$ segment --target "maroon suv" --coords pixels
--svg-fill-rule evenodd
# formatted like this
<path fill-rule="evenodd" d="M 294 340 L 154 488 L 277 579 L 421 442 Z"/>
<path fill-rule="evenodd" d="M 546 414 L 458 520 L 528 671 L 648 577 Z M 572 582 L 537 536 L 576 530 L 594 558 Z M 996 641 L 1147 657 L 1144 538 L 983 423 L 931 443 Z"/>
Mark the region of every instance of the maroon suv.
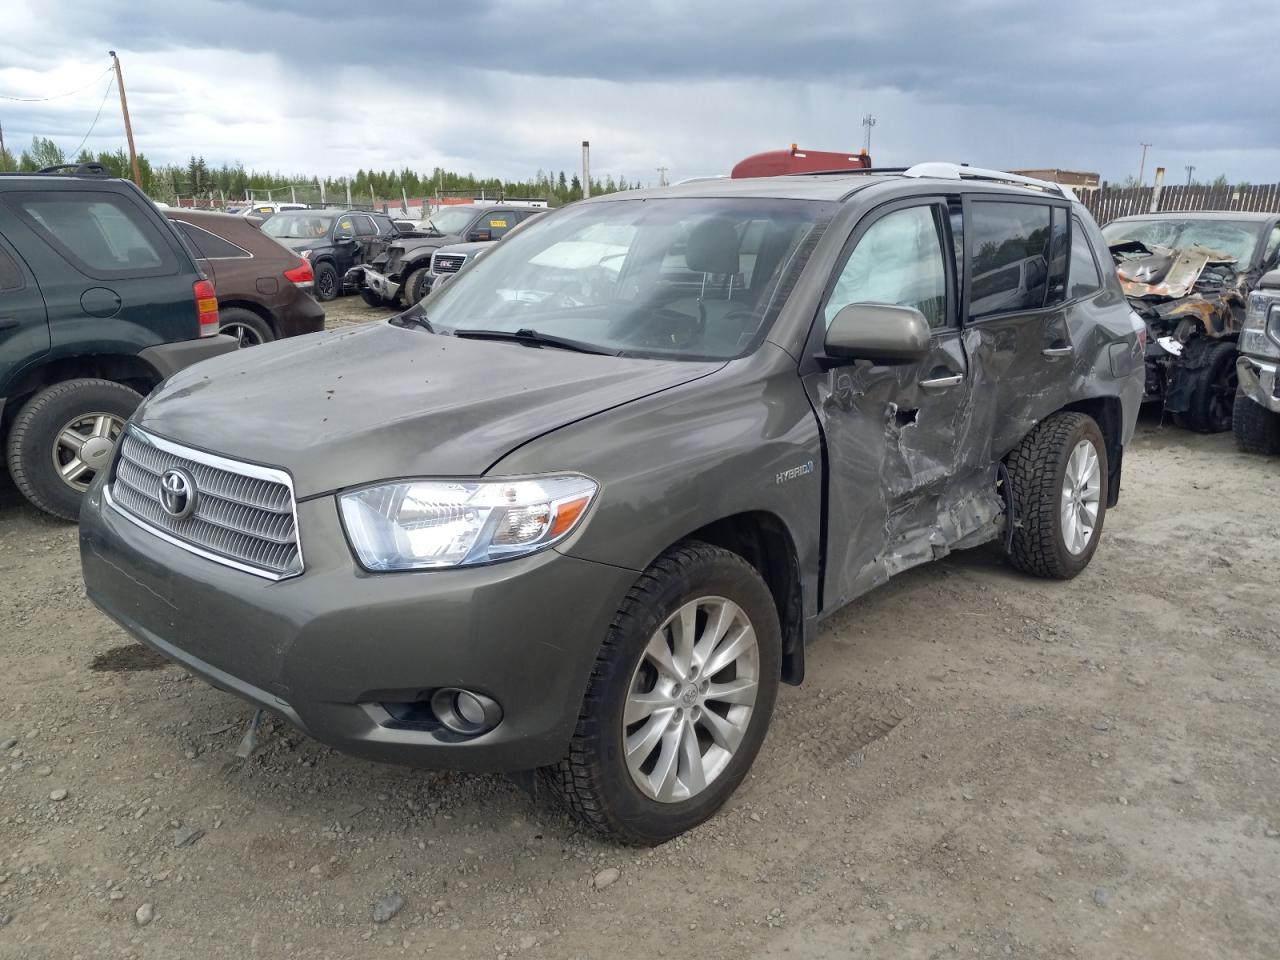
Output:
<path fill-rule="evenodd" d="M 278 339 L 324 330 L 325 312 L 309 293 L 314 279 L 311 263 L 263 233 L 253 220 L 215 212 L 175 208 L 163 211 L 177 225 L 197 255 L 201 268 L 212 278 L 217 289 L 221 332 L 236 337 L 242 346 L 251 346 Z"/>

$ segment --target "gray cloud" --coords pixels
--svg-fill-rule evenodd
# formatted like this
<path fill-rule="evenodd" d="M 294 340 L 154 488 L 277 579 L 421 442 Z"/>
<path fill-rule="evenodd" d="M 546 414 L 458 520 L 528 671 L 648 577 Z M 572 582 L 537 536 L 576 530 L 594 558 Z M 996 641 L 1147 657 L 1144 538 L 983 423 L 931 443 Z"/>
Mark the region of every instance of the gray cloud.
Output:
<path fill-rule="evenodd" d="M 1280 28 L 1280 8 L 1257 0 L 1226 6 L 1181 0 L 1156 8 L 1088 0 L 1066 7 L 994 0 L 936 4 L 916 0 L 871 6 L 801 0 L 770 6 L 720 0 L 633 2 L 508 0 L 446 5 L 252 2 L 120 3 L 18 0 L 12 70 L 0 69 L 0 93 L 52 63 L 68 64 L 56 79 L 89 75 L 109 45 L 121 49 L 146 151 L 170 161 L 194 153 L 285 169 L 341 171 L 359 166 L 456 164 L 476 171 L 524 177 L 538 167 L 573 167 L 578 139 L 594 140 L 600 170 L 646 179 L 660 162 L 680 175 L 723 171 L 745 153 L 800 140 L 813 147 L 848 148 L 860 142 L 859 116 L 870 108 L 877 116 L 876 159 L 899 162 L 942 156 L 993 164 L 1086 167 L 1116 179 L 1136 170 L 1139 140 L 1155 142 L 1151 162 L 1257 181 L 1280 179 L 1280 132 L 1266 118 L 1278 70 L 1251 40 Z M 100 95 L 85 95 L 72 104 L 4 106 L 6 132 L 84 133 Z"/>

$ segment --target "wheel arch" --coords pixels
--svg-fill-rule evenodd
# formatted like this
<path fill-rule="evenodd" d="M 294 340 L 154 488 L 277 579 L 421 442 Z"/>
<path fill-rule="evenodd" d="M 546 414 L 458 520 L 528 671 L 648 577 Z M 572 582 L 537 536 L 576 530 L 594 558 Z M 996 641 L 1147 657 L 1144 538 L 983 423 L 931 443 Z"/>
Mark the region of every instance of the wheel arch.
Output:
<path fill-rule="evenodd" d="M 219 297 L 219 310 L 228 309 L 242 309 L 254 314 L 265 322 L 278 338 L 280 334 L 275 316 L 270 310 L 261 304 L 246 299 L 235 299 L 223 300 Z"/>
<path fill-rule="evenodd" d="M 94 354 L 51 359 L 27 369 L 15 380 L 6 386 L 2 420 L 0 424 L 0 436 L 7 435 L 10 424 L 23 404 L 37 392 L 61 382 L 74 379 L 89 378 L 108 380 L 130 388 L 145 396 L 159 383 L 162 377 L 151 365 L 137 355 L 123 354 Z"/>
<path fill-rule="evenodd" d="M 1107 504 L 1108 508 L 1116 506 L 1119 496 L 1123 450 L 1123 404 L 1118 396 L 1100 396 L 1075 401 L 1064 406 L 1060 410 L 1084 413 L 1092 418 L 1098 425 L 1102 433 L 1106 447 L 1108 471 Z"/>
<path fill-rule="evenodd" d="M 783 641 L 782 680 L 793 685 L 800 684 L 804 675 L 804 610 L 799 559 L 793 536 L 784 521 L 775 514 L 765 511 L 748 511 L 724 517 L 698 528 L 681 539 L 705 542 L 739 555 L 757 570 L 769 588 L 777 608 Z"/>

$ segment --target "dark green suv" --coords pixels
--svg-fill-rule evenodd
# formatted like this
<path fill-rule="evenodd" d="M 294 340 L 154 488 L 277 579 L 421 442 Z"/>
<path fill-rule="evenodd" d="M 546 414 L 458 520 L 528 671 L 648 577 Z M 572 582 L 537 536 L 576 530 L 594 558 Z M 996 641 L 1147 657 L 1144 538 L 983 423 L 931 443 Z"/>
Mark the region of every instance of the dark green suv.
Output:
<path fill-rule="evenodd" d="M 196 361 L 237 348 L 234 338 L 219 335 L 216 292 L 181 239 L 148 198 L 130 182 L 106 177 L 94 164 L 27 175 L 0 175 L 0 431 L 12 480 L 31 503 L 47 512 L 73 521 L 78 516 L 81 498 L 97 471 L 109 462 L 114 442 L 142 397 L 170 374 Z"/>

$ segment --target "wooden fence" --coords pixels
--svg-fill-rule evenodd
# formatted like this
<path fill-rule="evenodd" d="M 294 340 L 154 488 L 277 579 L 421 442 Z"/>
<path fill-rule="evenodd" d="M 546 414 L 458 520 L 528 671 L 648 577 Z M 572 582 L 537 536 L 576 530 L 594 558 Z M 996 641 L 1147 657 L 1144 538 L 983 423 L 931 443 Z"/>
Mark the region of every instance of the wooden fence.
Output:
<path fill-rule="evenodd" d="M 1280 184 L 1226 186 L 1198 185 L 1164 185 L 1153 207 L 1154 187 L 1116 187 L 1104 183 L 1099 190 L 1077 190 L 1078 197 L 1101 225 L 1122 216 L 1152 212 L 1217 210 L 1231 211 L 1280 212 Z"/>

